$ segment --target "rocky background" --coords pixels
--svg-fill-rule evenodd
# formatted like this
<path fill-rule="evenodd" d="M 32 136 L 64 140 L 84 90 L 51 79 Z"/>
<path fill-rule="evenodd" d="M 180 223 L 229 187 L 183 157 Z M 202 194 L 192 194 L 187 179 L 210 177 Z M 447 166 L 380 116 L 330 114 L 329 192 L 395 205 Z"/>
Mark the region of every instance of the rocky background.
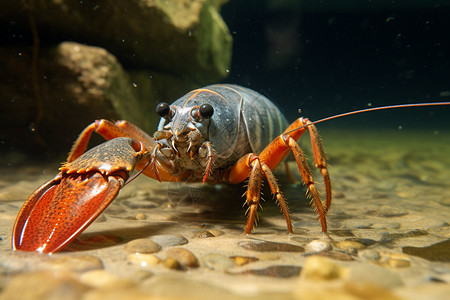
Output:
<path fill-rule="evenodd" d="M 218 11 L 225 0 L 191 0 L 169 1 L 151 0 L 105 1 L 30 0 L 26 1 L 13 1 L 2 7 L 0 14 L 1 29 L 4 37 L 0 45 L 0 64 L 4 67 L 0 77 L 1 100 L 0 105 L 0 137 L 1 151 L 8 154 L 8 164 L 23 158 L 13 156 L 25 152 L 32 153 L 34 157 L 51 157 L 55 154 L 67 151 L 81 130 L 96 119 L 103 118 L 112 120 L 123 119 L 131 121 L 150 133 L 154 132 L 158 120 L 154 112 L 155 105 L 161 101 L 171 102 L 189 90 L 217 81 L 225 77 L 231 60 L 232 38 Z"/>

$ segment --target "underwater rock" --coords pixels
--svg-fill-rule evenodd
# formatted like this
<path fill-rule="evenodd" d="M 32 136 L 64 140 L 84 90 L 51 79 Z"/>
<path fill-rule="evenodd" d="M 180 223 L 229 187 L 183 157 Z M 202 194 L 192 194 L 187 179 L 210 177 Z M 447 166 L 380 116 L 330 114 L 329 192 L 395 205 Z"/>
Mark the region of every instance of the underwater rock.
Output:
<path fill-rule="evenodd" d="M 159 70 L 165 73 L 178 74 L 194 80 L 200 85 L 224 78 L 231 59 L 232 38 L 226 25 L 219 14 L 220 7 L 225 1 L 202 0 L 198 1 L 187 0 L 169 1 L 136 0 L 113 2 L 104 2 L 97 4 L 81 1 L 57 1 L 35 0 L 31 9 L 39 35 L 42 41 L 50 40 L 55 41 L 71 40 L 107 49 L 121 61 L 128 65 L 146 69 Z M 0 20 L 14 20 L 15 28 L 29 29 L 28 19 L 21 2 L 16 2 L 4 7 Z"/>
<path fill-rule="evenodd" d="M 214 83 L 225 77 L 231 61 L 232 38 L 226 25 L 219 14 L 220 7 L 225 1 L 201 0 L 164 1 L 136 0 L 96 4 L 85 2 L 37 0 L 29 3 L 19 1 L 5 7 L 0 14 L 1 24 L 12 24 L 11 32 L 12 46 L 0 48 L 0 64 L 8 71 L 0 74 L 0 88 L 5 101 L 0 101 L 0 111 L 7 111 L 0 120 L 0 125 L 6 132 L 0 136 L 6 146 L 25 151 L 40 147 L 55 153 L 67 150 L 81 130 L 96 119 L 103 118 L 111 120 L 125 119 L 134 123 L 151 134 L 156 127 L 158 119 L 154 114 L 154 106 L 162 100 L 171 102 L 188 91 L 207 84 Z M 35 36 L 30 35 L 30 27 L 35 28 Z M 122 64 L 128 69 L 126 73 L 122 68 Z"/>

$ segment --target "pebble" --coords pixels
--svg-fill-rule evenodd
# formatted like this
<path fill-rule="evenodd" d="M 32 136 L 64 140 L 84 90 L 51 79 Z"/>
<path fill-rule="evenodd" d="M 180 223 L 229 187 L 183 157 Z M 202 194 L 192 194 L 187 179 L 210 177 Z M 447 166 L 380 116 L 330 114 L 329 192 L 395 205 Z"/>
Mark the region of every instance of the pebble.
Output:
<path fill-rule="evenodd" d="M 363 244 L 359 242 L 353 241 L 342 241 L 336 243 L 336 247 L 345 251 L 350 251 L 348 252 L 360 250 L 365 248 L 367 247 Z"/>
<path fill-rule="evenodd" d="M 269 241 L 257 240 L 253 239 L 251 240 L 241 241 L 237 244 L 241 247 L 247 250 L 253 251 L 266 252 L 270 251 L 287 252 L 304 252 L 305 250 L 303 247 L 286 243 L 268 242 Z"/>
<path fill-rule="evenodd" d="M 260 269 L 252 269 L 237 273 L 232 273 L 234 274 L 253 275 L 261 276 L 265 276 L 279 278 L 286 278 L 297 277 L 300 273 L 302 269 L 302 268 L 298 266 L 282 265 L 280 266 L 270 266 L 266 268 Z"/>
<path fill-rule="evenodd" d="M 198 231 L 193 234 L 193 238 L 207 238 L 214 237 L 214 235 L 209 231 Z"/>
<path fill-rule="evenodd" d="M 331 244 L 327 241 L 321 240 L 314 240 L 310 242 L 305 246 L 305 251 L 308 252 L 318 252 L 325 251 L 333 249 L 332 248 Z"/>
<path fill-rule="evenodd" d="M 188 240 L 184 237 L 180 235 L 158 235 L 154 236 L 151 236 L 149 239 L 160 245 L 162 247 L 167 247 L 174 246 L 183 245 L 188 243 Z"/>
<path fill-rule="evenodd" d="M 216 254 L 212 253 L 204 256 L 202 258 L 203 263 L 209 268 L 213 270 L 224 272 L 230 269 L 235 267 L 235 263 L 228 257 L 220 254 Z"/>
<path fill-rule="evenodd" d="M 224 233 L 223 231 L 214 229 L 210 229 L 212 230 L 200 231 L 195 233 L 193 237 L 200 238 L 217 237 L 223 235 Z"/>
<path fill-rule="evenodd" d="M 396 268 L 402 268 L 409 267 L 411 266 L 411 262 L 409 258 L 405 255 L 397 254 L 393 255 L 389 255 L 391 256 L 388 258 L 387 264 L 391 267 Z"/>
<path fill-rule="evenodd" d="M 55 256 L 48 260 L 45 260 L 42 262 L 43 266 L 56 270 L 72 271 L 77 272 L 84 272 L 99 269 L 103 269 L 103 265 L 102 261 L 98 258 L 94 256 L 86 255 L 68 255 L 66 256 Z"/>
<path fill-rule="evenodd" d="M 160 246 L 160 245 L 153 241 L 148 239 L 136 239 L 129 242 L 125 245 L 124 250 L 129 253 L 155 253 L 159 251 L 161 247 Z"/>
<path fill-rule="evenodd" d="M 133 254 L 130 254 L 127 256 L 127 260 L 129 263 L 143 267 L 151 266 L 160 263 L 160 259 L 154 255 L 152 254 L 148 254 L 137 253 Z"/>
<path fill-rule="evenodd" d="M 145 220 L 147 219 L 147 215 L 142 213 L 139 213 L 135 216 L 136 220 Z"/>
<path fill-rule="evenodd" d="M 255 257 L 245 256 L 233 256 L 231 257 L 230 257 L 234 262 L 237 266 L 242 266 L 247 264 L 250 263 L 258 261 L 259 259 Z"/>
<path fill-rule="evenodd" d="M 180 262 L 178 260 L 169 257 L 164 260 L 164 266 L 169 269 L 176 270 L 180 269 L 181 267 Z"/>
<path fill-rule="evenodd" d="M 311 280 L 331 280 L 336 279 L 343 278 L 348 271 L 345 267 L 341 267 L 328 258 L 314 255 L 307 258 L 301 272 L 301 278 Z"/>
<path fill-rule="evenodd" d="M 199 267 L 199 263 L 198 260 L 194 254 L 190 251 L 186 249 L 182 248 L 171 248 L 166 251 L 166 259 L 173 259 L 178 261 L 182 266 L 191 268 L 195 268 Z"/>

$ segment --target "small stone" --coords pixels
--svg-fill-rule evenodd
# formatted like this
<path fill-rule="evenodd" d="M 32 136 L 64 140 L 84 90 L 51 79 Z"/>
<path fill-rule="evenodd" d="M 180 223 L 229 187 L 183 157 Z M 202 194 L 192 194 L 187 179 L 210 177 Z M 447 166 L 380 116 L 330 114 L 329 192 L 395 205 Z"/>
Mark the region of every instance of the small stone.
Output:
<path fill-rule="evenodd" d="M 280 265 L 282 266 L 272 266 L 262 269 L 254 269 L 248 270 L 238 273 L 234 273 L 232 274 L 249 275 L 266 276 L 278 278 L 287 278 L 296 277 L 299 275 L 302 268 L 298 266 Z"/>
<path fill-rule="evenodd" d="M 103 269 L 103 265 L 102 261 L 98 258 L 94 256 L 86 255 L 69 255 L 67 256 L 62 256 L 52 257 L 51 259 L 43 261 L 43 265 L 49 268 L 59 270 L 79 272 L 84 272 L 99 269 Z"/>
<path fill-rule="evenodd" d="M 188 240 L 184 237 L 180 235 L 158 235 L 148 238 L 163 247 L 167 247 L 174 246 L 183 245 L 188 243 Z"/>
<path fill-rule="evenodd" d="M 237 266 L 241 266 L 245 265 L 249 263 L 258 261 L 259 259 L 255 257 L 243 256 L 232 256 L 231 258 Z"/>
<path fill-rule="evenodd" d="M 212 253 L 213 254 L 209 254 L 202 257 L 202 260 L 207 267 L 213 270 L 224 272 L 230 269 L 235 267 L 234 263 L 231 259 L 226 256 Z"/>
<path fill-rule="evenodd" d="M 129 254 L 126 260 L 132 264 L 137 265 L 143 267 L 145 267 L 158 264 L 161 260 L 159 258 L 152 254 L 134 253 L 136 254 Z"/>
<path fill-rule="evenodd" d="M 348 270 L 345 268 L 338 265 L 331 260 L 327 258 L 319 256 L 314 255 L 307 258 L 303 267 L 301 274 L 301 278 L 305 279 L 314 280 L 330 280 L 342 278 L 344 277 Z"/>
<path fill-rule="evenodd" d="M 190 251 L 186 249 L 182 248 L 171 248 L 166 251 L 166 255 L 167 259 L 171 258 L 177 260 L 182 266 L 186 267 L 195 268 L 199 266 L 199 264 L 198 260 L 194 254 Z"/>
<path fill-rule="evenodd" d="M 406 259 L 401 257 L 396 256 L 392 256 L 388 259 L 387 263 L 390 267 L 399 268 L 411 267 L 411 262 L 407 257 Z"/>
<path fill-rule="evenodd" d="M 176 270 L 180 269 L 181 265 L 180 265 L 179 261 L 173 258 L 168 258 L 164 260 L 164 266 L 169 269 Z"/>
<path fill-rule="evenodd" d="M 135 216 L 136 220 L 145 220 L 147 219 L 147 215 L 142 213 L 139 213 Z"/>
<path fill-rule="evenodd" d="M 148 239 L 136 239 L 129 242 L 125 245 L 124 250 L 129 253 L 154 253 L 159 251 L 161 247 L 160 246 L 160 245 L 153 241 Z"/>
<path fill-rule="evenodd" d="M 212 229 L 208 231 L 215 237 L 221 236 L 224 235 L 224 231 L 219 230 L 215 229 Z"/>
<path fill-rule="evenodd" d="M 336 247 L 338 248 L 346 251 L 359 250 L 366 248 L 366 246 L 359 242 L 353 241 L 343 241 L 336 243 Z"/>
<path fill-rule="evenodd" d="M 214 235 L 209 231 L 197 231 L 199 232 L 195 232 L 193 236 L 195 238 L 207 238 L 214 237 Z"/>
<path fill-rule="evenodd" d="M 307 252 L 319 252 L 324 251 L 331 250 L 331 245 L 329 242 L 322 240 L 313 240 L 306 245 L 305 250 Z"/>
<path fill-rule="evenodd" d="M 238 245 L 243 248 L 247 250 L 254 251 L 266 252 L 270 251 L 285 252 L 303 252 L 305 251 L 303 247 L 286 243 L 269 242 L 267 241 L 259 240 L 251 239 L 253 240 L 248 240 L 239 242 Z"/>

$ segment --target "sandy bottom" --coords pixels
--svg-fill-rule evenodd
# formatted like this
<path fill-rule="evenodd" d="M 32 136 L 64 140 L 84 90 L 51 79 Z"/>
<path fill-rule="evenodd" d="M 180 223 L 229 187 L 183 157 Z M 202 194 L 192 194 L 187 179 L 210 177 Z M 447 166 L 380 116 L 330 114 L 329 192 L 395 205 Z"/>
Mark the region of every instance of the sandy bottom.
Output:
<path fill-rule="evenodd" d="M 0 299 L 155 299 L 267 299 L 276 297 L 286 299 L 432 299 L 444 299 L 450 292 L 450 132 L 374 130 L 322 130 L 322 136 L 329 159 L 334 199 L 328 215 L 328 235 L 324 235 L 300 184 L 289 183 L 283 174 L 279 176 L 282 189 L 289 202 L 295 234 L 288 235 L 284 218 L 270 196 L 270 191 L 265 189 L 258 225 L 252 235 L 245 236 L 242 229 L 245 223 L 244 190 L 244 186 L 212 186 L 160 183 L 141 177 L 125 187 L 119 196 L 101 216 L 63 252 L 52 255 L 11 251 L 11 232 L 15 217 L 23 202 L 33 190 L 56 174 L 57 163 L 50 167 L 32 166 L 19 170 L 3 169 L 0 176 Z M 301 145 L 309 144 L 305 138 Z"/>

